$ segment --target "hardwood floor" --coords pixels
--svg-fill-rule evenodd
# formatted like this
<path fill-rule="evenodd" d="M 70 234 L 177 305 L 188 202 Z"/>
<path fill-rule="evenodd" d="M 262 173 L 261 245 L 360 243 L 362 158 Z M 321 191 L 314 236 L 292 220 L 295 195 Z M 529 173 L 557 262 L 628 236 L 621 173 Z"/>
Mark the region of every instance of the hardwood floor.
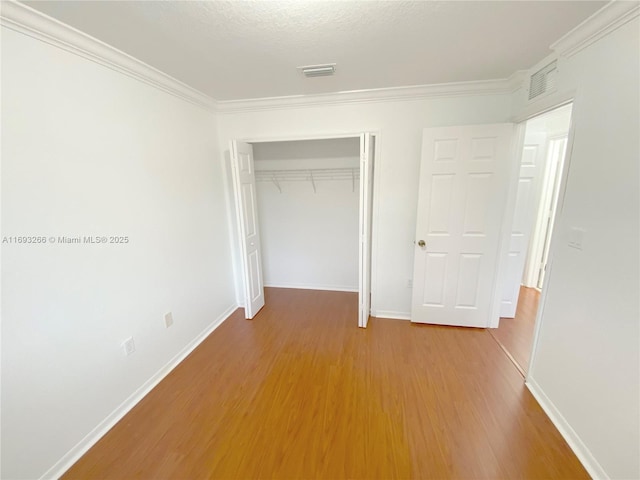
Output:
<path fill-rule="evenodd" d="M 251 321 L 245 321 L 240 309 L 222 325 L 67 472 L 64 478 L 156 478 L 188 479 L 317 478 L 475 478 L 500 479 L 523 478 L 588 478 L 586 472 L 524 385 L 522 377 L 486 330 L 418 325 L 403 321 L 372 318 L 367 329 L 357 329 L 357 294 L 267 288 L 265 308 Z"/>
<path fill-rule="evenodd" d="M 540 293 L 534 288 L 521 287 L 515 318 L 501 318 L 498 329 L 490 329 L 489 331 L 499 343 L 508 353 L 517 364 L 523 376 L 527 373 L 531 354 L 535 327 L 535 322 L 539 303 Z"/>

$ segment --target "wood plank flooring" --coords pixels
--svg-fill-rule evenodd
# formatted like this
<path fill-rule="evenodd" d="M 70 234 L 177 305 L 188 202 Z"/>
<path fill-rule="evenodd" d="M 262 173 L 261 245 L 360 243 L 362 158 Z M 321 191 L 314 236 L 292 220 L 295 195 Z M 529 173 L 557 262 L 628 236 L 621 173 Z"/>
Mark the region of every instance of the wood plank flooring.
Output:
<path fill-rule="evenodd" d="M 540 292 L 533 288 L 521 287 L 515 318 L 500 318 L 499 328 L 488 330 L 511 356 L 522 372 L 523 376 L 527 373 L 531 354 L 535 327 L 535 323 L 540 296 Z"/>
<path fill-rule="evenodd" d="M 253 321 L 244 321 L 241 309 L 226 321 L 67 472 L 64 478 L 225 479 L 284 478 L 364 479 L 389 478 L 484 478 L 488 479 L 535 478 L 588 478 L 586 472 L 523 384 L 523 379 L 487 330 L 418 325 L 403 321 L 372 318 L 367 329 L 357 329 L 357 294 L 283 289 L 266 289 L 266 306 Z"/>

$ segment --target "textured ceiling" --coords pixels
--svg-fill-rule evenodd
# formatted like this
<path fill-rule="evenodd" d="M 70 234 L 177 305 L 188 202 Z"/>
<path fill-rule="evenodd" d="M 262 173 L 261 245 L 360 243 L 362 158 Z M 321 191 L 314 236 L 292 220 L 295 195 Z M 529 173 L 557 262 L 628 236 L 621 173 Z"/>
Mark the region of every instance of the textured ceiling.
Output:
<path fill-rule="evenodd" d="M 549 54 L 549 45 L 605 4 L 600 1 L 426 1 L 411 2 L 391 1 L 292 1 L 254 2 L 232 1 L 28 1 L 24 3 L 97 38 L 151 65 L 218 100 L 268 97 L 504 78 L 517 70 L 529 68 Z M 335 76 L 306 79 L 295 68 L 299 66 L 319 63 L 337 63 Z"/>

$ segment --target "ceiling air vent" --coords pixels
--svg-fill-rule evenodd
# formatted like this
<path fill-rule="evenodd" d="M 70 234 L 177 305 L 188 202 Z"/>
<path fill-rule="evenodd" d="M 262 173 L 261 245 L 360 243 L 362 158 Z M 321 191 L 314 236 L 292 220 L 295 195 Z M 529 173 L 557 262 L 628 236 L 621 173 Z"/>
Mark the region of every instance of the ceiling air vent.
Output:
<path fill-rule="evenodd" d="M 333 64 L 313 65 L 298 67 L 296 68 L 299 70 L 307 77 L 332 76 L 335 72 L 335 63 L 331 63 Z"/>
<path fill-rule="evenodd" d="M 528 99 L 531 100 L 543 94 L 551 91 L 555 88 L 555 84 L 557 71 L 557 60 L 550 63 L 532 75 L 531 74 L 530 81 L 529 94 Z"/>

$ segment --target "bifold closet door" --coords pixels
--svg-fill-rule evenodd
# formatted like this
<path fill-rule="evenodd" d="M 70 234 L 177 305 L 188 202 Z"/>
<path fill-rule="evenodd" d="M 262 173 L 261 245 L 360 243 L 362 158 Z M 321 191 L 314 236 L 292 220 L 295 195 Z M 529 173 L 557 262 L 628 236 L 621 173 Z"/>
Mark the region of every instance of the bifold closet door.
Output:
<path fill-rule="evenodd" d="M 360 139 L 361 157 L 360 180 L 360 192 L 359 269 L 359 327 L 366 328 L 368 323 L 370 309 L 371 275 L 372 212 L 373 186 L 374 147 L 375 136 L 365 132 Z"/>
<path fill-rule="evenodd" d="M 253 318 L 265 303 L 259 228 L 258 223 L 256 189 L 253 152 L 253 147 L 249 144 L 237 141 L 230 141 L 230 148 L 236 206 L 236 211 L 242 263 L 245 301 L 245 317 L 249 319 Z"/>

